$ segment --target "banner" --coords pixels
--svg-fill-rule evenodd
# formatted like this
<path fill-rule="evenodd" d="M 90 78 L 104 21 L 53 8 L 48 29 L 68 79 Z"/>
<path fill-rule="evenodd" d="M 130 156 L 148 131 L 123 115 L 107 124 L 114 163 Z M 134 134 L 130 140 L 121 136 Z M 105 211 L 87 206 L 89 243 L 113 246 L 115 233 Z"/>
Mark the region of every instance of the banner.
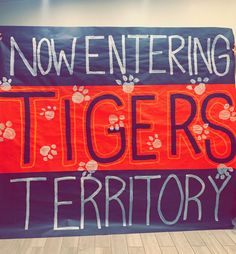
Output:
<path fill-rule="evenodd" d="M 236 183 L 235 179 L 236 151 L 235 66 L 233 50 L 234 40 L 232 30 L 225 28 L 136 28 L 90 27 L 73 28 L 57 27 L 0 27 L 0 198 L 1 202 L 0 217 L 0 238 L 9 238 L 63 236 L 206 229 L 233 228 L 236 224 Z"/>

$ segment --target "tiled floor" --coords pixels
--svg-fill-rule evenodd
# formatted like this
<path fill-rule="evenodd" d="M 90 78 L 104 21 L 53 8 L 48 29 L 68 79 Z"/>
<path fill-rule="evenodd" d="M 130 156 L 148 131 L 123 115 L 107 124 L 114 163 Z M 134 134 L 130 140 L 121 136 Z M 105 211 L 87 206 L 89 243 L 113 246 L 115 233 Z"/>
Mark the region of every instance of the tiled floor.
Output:
<path fill-rule="evenodd" d="M 127 235 L 118 235 L 96 236 L 78 237 L 50 238 L 24 239 L 18 240 L 0 240 L 0 254 L 160 254 L 158 253 L 167 254 L 211 254 L 209 253 L 218 254 L 236 254 L 236 231 L 226 230 L 213 230 L 211 231 L 196 231 L 182 232 L 160 233 L 133 234 Z"/>

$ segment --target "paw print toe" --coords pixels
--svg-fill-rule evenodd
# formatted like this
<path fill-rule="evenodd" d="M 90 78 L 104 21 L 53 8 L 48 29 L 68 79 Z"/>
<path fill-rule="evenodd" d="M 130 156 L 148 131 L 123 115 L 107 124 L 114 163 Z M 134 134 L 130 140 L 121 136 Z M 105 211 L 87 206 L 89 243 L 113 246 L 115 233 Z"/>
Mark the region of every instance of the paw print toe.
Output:
<path fill-rule="evenodd" d="M 78 91 L 82 92 L 84 90 L 84 86 L 80 86 L 78 89 Z M 77 86 L 74 87 L 77 88 Z"/>
<path fill-rule="evenodd" d="M 12 127 L 12 122 L 11 121 L 7 121 L 6 124 L 7 127 Z"/>
<path fill-rule="evenodd" d="M 5 128 L 5 124 L 4 123 L 0 123 L 0 130 L 4 130 Z"/>
<path fill-rule="evenodd" d="M 120 127 L 124 127 L 124 122 L 122 121 L 120 121 L 119 124 Z"/>
<path fill-rule="evenodd" d="M 84 171 L 85 169 L 85 167 L 86 163 L 84 162 L 80 162 L 79 164 L 78 171 Z"/>
<path fill-rule="evenodd" d="M 118 85 L 122 85 L 122 81 L 120 80 L 115 80 Z"/>
<path fill-rule="evenodd" d="M 203 80 L 204 83 L 207 83 L 209 80 L 208 76 L 207 78 L 206 76 Z"/>
<path fill-rule="evenodd" d="M 51 154 L 54 156 L 57 155 L 57 151 L 55 150 L 51 150 Z"/>
<path fill-rule="evenodd" d="M 124 81 L 128 81 L 128 80 L 127 76 L 123 75 L 122 77 Z"/>
<path fill-rule="evenodd" d="M 202 139 L 206 139 L 208 137 L 204 134 L 202 134 Z"/>
<path fill-rule="evenodd" d="M 221 180 L 225 179 L 225 175 L 221 175 L 220 178 Z"/>
<path fill-rule="evenodd" d="M 84 101 L 89 101 L 90 100 L 90 96 L 86 95 L 84 98 Z"/>
<path fill-rule="evenodd" d="M 236 116 L 231 116 L 230 119 L 231 123 L 232 122 L 236 121 Z"/>
<path fill-rule="evenodd" d="M 82 91 L 84 95 L 87 94 L 88 94 L 88 89 L 83 89 Z"/>
<path fill-rule="evenodd" d="M 52 160 L 53 158 L 53 157 L 50 153 L 48 156 L 48 159 Z"/>
<path fill-rule="evenodd" d="M 125 120 L 125 116 L 124 115 L 120 115 L 120 119 L 121 121 Z"/>
<path fill-rule="evenodd" d="M 118 131 L 120 127 L 119 124 L 115 124 L 115 130 L 117 130 Z"/>
<path fill-rule="evenodd" d="M 188 85 L 185 87 L 189 90 L 193 90 L 193 86 L 192 85 Z"/>
<path fill-rule="evenodd" d="M 229 104 L 225 104 L 224 107 L 224 109 L 229 109 L 230 105 Z"/>
<path fill-rule="evenodd" d="M 192 79 L 190 80 L 191 84 L 196 84 L 196 80 L 194 79 Z"/>
<path fill-rule="evenodd" d="M 56 145 L 54 144 L 52 144 L 51 147 L 52 149 L 56 149 Z"/>

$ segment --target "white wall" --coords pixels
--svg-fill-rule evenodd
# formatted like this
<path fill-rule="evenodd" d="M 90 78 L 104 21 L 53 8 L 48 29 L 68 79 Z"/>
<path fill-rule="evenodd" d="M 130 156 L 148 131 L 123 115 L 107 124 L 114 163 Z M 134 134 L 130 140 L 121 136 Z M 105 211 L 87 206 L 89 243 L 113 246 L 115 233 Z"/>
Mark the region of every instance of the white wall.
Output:
<path fill-rule="evenodd" d="M 189 26 L 207 26 L 231 27 L 236 33 L 236 0 L 118 0 L 41 0 L 0 0 L 0 25 L 39 25 L 62 26 L 157 26 L 169 26 L 171 27 L 180 26 L 184 27 Z"/>

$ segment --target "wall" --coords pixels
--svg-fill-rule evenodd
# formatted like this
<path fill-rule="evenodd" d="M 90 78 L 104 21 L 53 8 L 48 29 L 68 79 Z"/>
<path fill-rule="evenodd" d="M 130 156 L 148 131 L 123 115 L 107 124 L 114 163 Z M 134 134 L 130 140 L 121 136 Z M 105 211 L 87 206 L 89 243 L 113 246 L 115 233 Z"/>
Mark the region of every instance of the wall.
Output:
<path fill-rule="evenodd" d="M 111 0 L 37 0 L 0 0 L 0 25 L 29 25 L 72 26 L 172 26 L 209 26 L 232 27 L 236 32 L 236 21 L 235 16 L 236 4 L 235 0 L 154 0 L 121 0 L 119 1 Z"/>

